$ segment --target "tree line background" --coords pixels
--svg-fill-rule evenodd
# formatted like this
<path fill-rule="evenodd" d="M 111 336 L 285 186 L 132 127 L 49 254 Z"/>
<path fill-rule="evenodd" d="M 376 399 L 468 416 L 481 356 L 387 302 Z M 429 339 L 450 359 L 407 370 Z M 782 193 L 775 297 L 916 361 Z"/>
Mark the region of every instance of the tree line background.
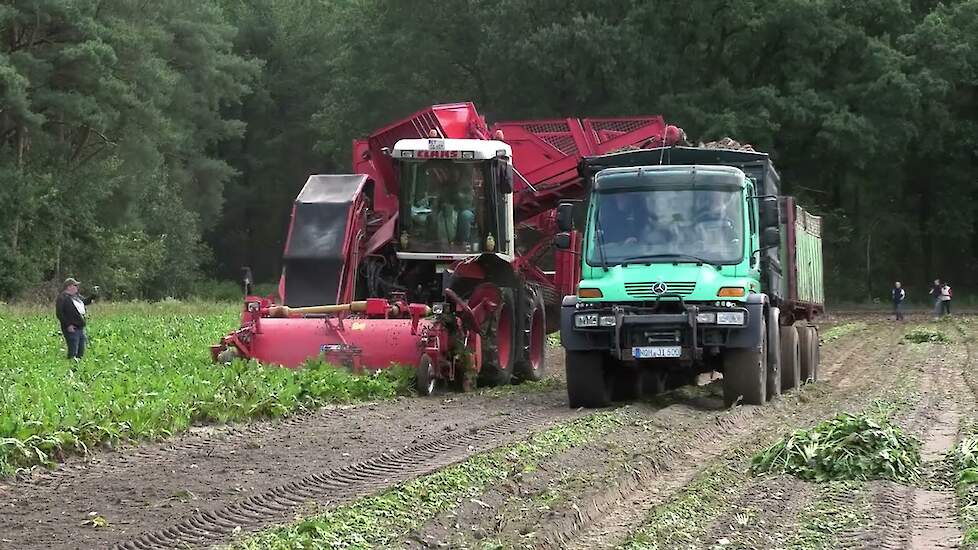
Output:
<path fill-rule="evenodd" d="M 41 296 L 68 274 L 99 284 L 115 297 L 154 298 L 218 293 L 238 278 L 240 265 L 251 265 L 258 281 L 276 281 L 291 202 L 309 174 L 349 171 L 351 140 L 432 103 L 472 100 L 489 120 L 661 114 L 697 141 L 729 136 L 772 154 L 789 192 L 826 218 L 826 276 L 830 300 L 886 299 L 891 281 L 901 279 L 918 298 L 933 277 L 948 278 L 962 296 L 978 264 L 978 0 L 747 0 L 674 2 L 666 0 L 134 0 L 4 0 L 0 12 L 0 299 Z"/>

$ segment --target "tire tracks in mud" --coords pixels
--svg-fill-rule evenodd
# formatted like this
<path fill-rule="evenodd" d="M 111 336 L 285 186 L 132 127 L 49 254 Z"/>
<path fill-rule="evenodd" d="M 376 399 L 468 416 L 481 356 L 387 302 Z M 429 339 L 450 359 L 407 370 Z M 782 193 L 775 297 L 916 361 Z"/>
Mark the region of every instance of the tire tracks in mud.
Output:
<path fill-rule="evenodd" d="M 806 414 L 797 401 L 811 399 L 813 394 L 858 393 L 858 389 L 871 384 L 877 374 L 871 366 L 838 375 L 850 358 L 874 348 L 889 360 L 896 354 L 895 343 L 903 334 L 902 330 L 887 333 L 874 327 L 839 339 L 824 350 L 821 376 L 824 381 L 798 395 L 789 393 L 781 400 L 768 407 L 738 407 L 732 410 L 706 411 L 683 404 L 673 405 L 651 413 L 635 410 L 631 411 L 645 426 L 635 429 L 644 446 L 642 454 L 627 464 L 627 471 L 600 470 L 609 466 L 601 462 L 606 456 L 586 458 L 588 449 L 575 449 L 547 468 L 552 471 L 578 471 L 597 468 L 610 478 L 584 487 L 580 498 L 571 498 L 533 524 L 527 525 L 528 518 L 504 528 L 507 532 L 516 531 L 521 535 L 533 533 L 532 544 L 534 548 L 596 548 L 611 545 L 642 523 L 651 508 L 679 490 L 709 463 L 721 457 L 739 441 L 757 431 L 758 426 L 776 423 L 785 415 Z M 505 510 L 507 497 L 496 495 L 489 500 L 497 502 L 496 516 L 526 516 L 525 503 L 509 503 L 517 510 Z M 418 536 L 410 536 L 413 541 L 444 536 L 447 529 L 443 520 L 441 526 L 431 525 Z M 493 539 L 501 526 L 493 525 L 479 536 Z M 459 514 L 493 516 L 493 511 L 475 510 L 470 513 L 460 509 Z M 630 433 L 611 434 L 606 440 L 628 439 Z M 546 479 L 538 482 L 546 486 Z"/>

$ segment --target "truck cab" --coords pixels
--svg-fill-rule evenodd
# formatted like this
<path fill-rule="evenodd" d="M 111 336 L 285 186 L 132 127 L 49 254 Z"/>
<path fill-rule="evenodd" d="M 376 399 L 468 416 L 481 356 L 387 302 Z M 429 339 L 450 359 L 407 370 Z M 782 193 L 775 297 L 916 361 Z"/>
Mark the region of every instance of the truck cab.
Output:
<path fill-rule="evenodd" d="M 581 279 L 575 296 L 565 297 L 561 310 L 561 339 L 567 355 L 568 388 L 571 405 L 601 406 L 613 398 L 630 398 L 693 382 L 699 373 L 723 371 L 726 400 L 761 404 L 781 391 L 780 369 L 782 324 L 793 320 L 787 314 L 782 322 L 780 311 L 788 304 L 782 275 L 783 231 L 779 214 L 779 180 L 765 155 L 723 155 L 692 147 L 624 153 L 588 159 L 581 165 L 591 181 L 585 224 L 580 235 Z M 558 218 L 564 231 L 572 230 L 573 204 L 564 204 Z M 681 163 L 668 163 L 678 149 Z M 650 164 L 653 159 L 667 164 Z"/>

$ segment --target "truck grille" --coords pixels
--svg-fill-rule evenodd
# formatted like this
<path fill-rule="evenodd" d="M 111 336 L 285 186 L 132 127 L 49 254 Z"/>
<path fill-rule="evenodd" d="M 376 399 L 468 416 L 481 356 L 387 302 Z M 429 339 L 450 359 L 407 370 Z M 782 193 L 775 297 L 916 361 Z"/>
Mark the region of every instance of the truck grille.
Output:
<path fill-rule="evenodd" d="M 625 290 L 628 295 L 638 298 L 656 298 L 658 295 L 653 290 L 653 286 L 656 282 L 643 282 L 639 283 L 624 283 Z M 694 291 L 696 282 L 663 282 L 666 286 L 666 294 L 678 295 L 685 296 L 690 294 Z"/>

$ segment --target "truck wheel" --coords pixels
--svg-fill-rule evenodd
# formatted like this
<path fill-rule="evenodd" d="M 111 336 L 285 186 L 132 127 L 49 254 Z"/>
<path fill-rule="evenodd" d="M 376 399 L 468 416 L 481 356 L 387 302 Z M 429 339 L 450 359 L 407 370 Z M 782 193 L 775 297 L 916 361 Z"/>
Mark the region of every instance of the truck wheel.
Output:
<path fill-rule="evenodd" d="M 500 293 L 502 300 L 502 305 L 497 317 L 489 322 L 489 326 L 482 347 L 482 365 L 478 378 L 479 384 L 492 386 L 509 384 L 512 379 L 518 347 L 516 337 L 515 314 L 513 290 L 509 288 L 501 288 Z"/>
<path fill-rule="evenodd" d="M 418 393 L 422 396 L 430 396 L 434 391 L 436 385 L 437 377 L 434 363 L 426 353 L 421 358 L 416 368 L 416 386 Z"/>
<path fill-rule="evenodd" d="M 640 398 L 642 387 L 642 373 L 639 367 L 633 363 L 629 364 L 615 360 L 607 357 L 606 362 L 609 372 L 609 376 L 612 388 L 612 399 L 615 401 L 632 401 Z"/>
<path fill-rule="evenodd" d="M 608 374 L 604 365 L 604 357 L 602 352 L 586 351 L 565 351 L 565 364 L 569 407 L 574 408 L 582 407 L 589 408 L 607 407 L 611 401 L 611 391 Z"/>
<path fill-rule="evenodd" d="M 546 317 L 545 306 L 542 293 L 534 288 L 526 288 L 522 302 L 523 308 L 521 313 L 523 324 L 520 330 L 520 337 L 521 347 L 518 352 L 519 359 L 515 366 L 515 375 L 517 382 L 541 380 L 545 375 L 546 343 Z"/>
<path fill-rule="evenodd" d="M 738 398 L 742 398 L 743 403 L 753 405 L 763 405 L 766 400 L 767 362 L 767 330 L 764 318 L 759 320 L 760 326 L 761 341 L 758 349 L 731 349 L 726 352 L 723 362 L 724 399 L 728 407 L 736 403 Z"/>
<path fill-rule="evenodd" d="M 802 383 L 814 382 L 817 378 L 818 345 L 817 334 L 813 328 L 803 324 L 797 324 L 796 328 L 799 337 L 800 359 L 800 376 Z"/>
<path fill-rule="evenodd" d="M 780 327 L 781 345 L 781 371 L 782 391 L 786 391 L 791 389 L 800 387 L 801 383 L 800 376 L 800 361 L 799 334 L 795 327 L 791 326 Z"/>
<path fill-rule="evenodd" d="M 769 316 L 767 324 L 767 342 L 768 346 L 767 357 L 767 368 L 766 395 L 767 401 L 772 401 L 781 395 L 782 383 L 782 374 L 781 349 L 779 309 L 773 306 L 769 311 Z"/>

